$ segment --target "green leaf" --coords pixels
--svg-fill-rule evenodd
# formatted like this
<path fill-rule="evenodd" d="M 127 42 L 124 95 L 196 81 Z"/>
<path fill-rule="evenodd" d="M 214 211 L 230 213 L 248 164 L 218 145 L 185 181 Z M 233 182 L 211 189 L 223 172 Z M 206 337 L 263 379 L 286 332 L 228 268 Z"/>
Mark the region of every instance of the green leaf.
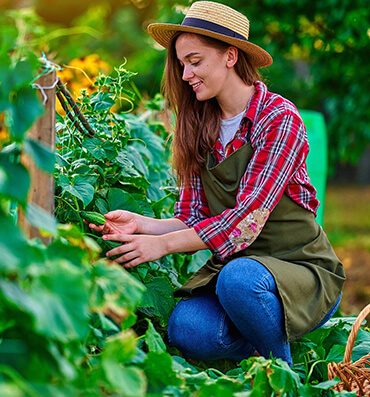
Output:
<path fill-rule="evenodd" d="M 32 287 L 28 294 L 24 291 L 15 283 L 0 281 L 0 290 L 7 304 L 14 305 L 19 309 L 29 314 L 33 318 L 35 330 L 39 333 L 50 338 L 58 340 L 65 343 L 74 340 L 83 340 L 89 334 L 88 319 L 88 296 L 89 288 L 87 280 L 83 276 L 83 272 L 79 269 L 65 261 L 53 263 L 53 266 L 45 270 L 45 274 L 34 280 Z"/>
<path fill-rule="evenodd" d="M 149 177 L 149 170 L 140 153 L 140 152 L 137 151 L 135 147 L 131 146 L 128 152 L 127 153 L 127 157 L 133 164 L 136 169 L 143 175 L 147 178 Z"/>
<path fill-rule="evenodd" d="M 235 395 L 233 390 L 224 385 L 215 383 L 214 384 L 210 384 L 202 385 L 199 390 L 199 391 L 196 396 L 203 397 L 210 397 L 208 396 L 217 397 L 234 397 Z"/>
<path fill-rule="evenodd" d="M 30 264 L 31 260 L 33 264 L 44 263 L 45 259 L 41 250 L 36 247 L 30 246 L 25 237 L 17 227 L 9 216 L 6 216 L 0 209 L 0 222 L 1 226 L 0 231 L 0 271 L 3 273 L 19 273 L 27 267 Z"/>
<path fill-rule="evenodd" d="M 128 331 L 121 332 L 108 338 L 107 338 L 102 355 L 103 364 L 108 361 L 116 361 L 118 365 L 118 363 L 124 364 L 133 357 L 136 353 L 137 341 L 137 337 L 133 330 L 126 330 Z"/>
<path fill-rule="evenodd" d="M 44 171 L 50 174 L 54 173 L 55 159 L 55 155 L 53 150 L 51 150 L 49 146 L 41 142 L 40 142 L 26 138 L 24 148 L 26 153 L 31 157 L 32 157 L 36 165 Z"/>
<path fill-rule="evenodd" d="M 340 382 L 339 378 L 331 380 L 330 380 L 316 384 L 313 384 L 312 387 L 316 389 L 328 390 L 330 389 L 338 383 Z"/>
<path fill-rule="evenodd" d="M 134 118 L 128 115 L 126 121 L 131 137 L 134 138 L 129 145 L 129 151 L 133 146 L 140 153 L 144 156 L 147 157 L 150 163 L 154 167 L 161 167 L 163 163 L 164 157 L 164 143 L 162 138 L 152 132 L 144 122 Z"/>
<path fill-rule="evenodd" d="M 22 87 L 20 90 L 13 94 L 12 99 L 7 110 L 12 122 L 11 121 L 10 129 L 13 135 L 19 140 L 23 139 L 26 132 L 32 125 L 39 116 L 41 116 L 44 110 L 36 95 L 36 90 L 30 87 Z"/>
<path fill-rule="evenodd" d="M 64 168 L 69 166 L 70 165 L 68 161 L 58 153 L 55 153 L 55 156 L 56 162 L 60 167 Z"/>
<path fill-rule="evenodd" d="M 117 151 L 114 144 L 108 140 L 103 142 L 102 147 L 104 149 L 106 156 L 106 157 L 109 161 L 116 157 L 117 155 Z"/>
<path fill-rule="evenodd" d="M 370 353 L 370 343 L 368 342 L 363 342 L 353 348 L 352 355 L 352 361 L 354 362 L 358 360 L 362 357 Z"/>
<path fill-rule="evenodd" d="M 169 354 L 165 352 L 159 353 L 153 352 L 149 352 L 147 355 L 143 365 L 144 370 L 148 380 L 148 392 L 155 393 L 161 393 L 164 388 L 169 385 L 175 386 L 179 386 L 183 383 L 182 379 L 177 377 L 177 373 L 173 370 L 172 358 Z"/>
<path fill-rule="evenodd" d="M 35 324 L 42 334 L 59 340 L 65 342 L 73 340 L 83 340 L 89 334 L 88 319 L 89 312 L 88 308 L 90 287 L 90 283 L 88 279 L 84 277 L 85 273 L 84 269 L 79 269 L 66 261 L 59 261 L 53 263 L 48 272 L 39 279 L 32 288 L 30 295 L 31 300 L 33 300 L 32 312 L 35 316 Z M 34 302 L 38 302 L 37 306 Z"/>
<path fill-rule="evenodd" d="M 91 96 L 91 100 L 90 102 L 93 107 L 94 110 L 99 111 L 105 111 L 110 109 L 115 103 L 114 99 L 112 97 L 109 93 L 104 92 L 100 92 Z"/>
<path fill-rule="evenodd" d="M 100 311 L 108 306 L 114 309 L 126 309 L 131 312 L 135 310 L 142 297 L 145 287 L 125 270 L 117 265 L 107 265 L 106 262 L 100 261 L 92 268 L 92 277 L 93 283 L 90 300 L 90 304 L 94 311 Z"/>
<path fill-rule="evenodd" d="M 255 369 L 255 373 L 253 386 L 252 391 L 250 395 L 250 397 L 255 397 L 270 396 L 273 391 L 273 390 L 270 385 L 265 367 L 259 366 L 259 367 Z"/>
<path fill-rule="evenodd" d="M 146 319 L 148 323 L 148 328 L 145 334 L 145 343 L 147 344 L 149 351 L 160 353 L 166 351 L 166 346 L 163 340 L 158 332 L 157 332 L 152 323 L 149 319 Z"/>
<path fill-rule="evenodd" d="M 268 372 L 268 376 L 270 384 L 273 389 L 278 395 L 282 395 L 286 393 L 296 389 L 300 383 L 299 376 L 292 370 L 290 368 L 287 363 L 281 360 L 278 360 L 279 365 L 273 363 L 268 367 L 272 370 Z"/>
<path fill-rule="evenodd" d="M 59 184 L 62 188 L 64 192 L 68 192 L 74 196 L 78 198 L 83 202 L 83 206 L 85 207 L 93 200 L 94 194 L 94 187 L 86 181 L 82 176 L 78 175 L 70 182 L 65 175 L 60 175 L 59 180 Z"/>
<path fill-rule="evenodd" d="M 103 363 L 105 375 L 108 380 L 113 387 L 113 389 L 118 391 L 120 396 L 127 397 L 144 397 L 146 394 L 146 389 L 147 383 L 143 371 L 136 367 L 132 366 L 124 367 L 116 362 L 114 361 L 107 361 Z"/>
<path fill-rule="evenodd" d="M 9 382 L 5 382 L 3 381 L 0 385 L 0 395 L 3 397 L 24 397 L 25 395 L 23 391 L 18 387 L 20 386 Z"/>
<path fill-rule="evenodd" d="M 39 229 L 47 232 L 52 235 L 56 235 L 57 231 L 57 222 L 53 215 L 50 214 L 40 207 L 33 203 L 28 203 L 26 207 L 26 218 L 29 224 Z"/>
<path fill-rule="evenodd" d="M 140 206 L 132 196 L 128 193 L 120 189 L 116 188 L 111 188 L 108 193 L 106 198 L 109 207 L 109 211 L 113 211 L 119 209 L 134 212 L 140 214 L 144 214 Z"/>
<path fill-rule="evenodd" d="M 144 313 L 150 316 L 160 316 L 160 324 L 163 326 L 167 325 L 170 315 L 175 306 L 175 300 L 173 294 L 173 288 L 169 280 L 165 277 L 156 277 L 144 286 L 147 288 L 140 305 L 139 310 Z"/>
<path fill-rule="evenodd" d="M 345 346 L 339 345 L 333 345 L 328 354 L 326 358 L 326 361 L 329 362 L 334 362 L 338 363 L 343 360 L 345 350 Z"/>
<path fill-rule="evenodd" d="M 9 162 L 7 158 L 0 154 L 0 193 L 6 196 L 14 199 L 22 203 L 26 202 L 27 198 L 28 191 L 30 186 L 30 177 L 27 169 L 22 164 Z"/>
<path fill-rule="evenodd" d="M 47 246 L 47 255 L 50 260 L 58 260 L 63 259 L 67 260 L 76 266 L 80 266 L 82 263 L 88 259 L 88 255 L 86 251 L 76 246 L 71 245 L 65 241 L 60 239 L 55 239 L 52 243 Z"/>
<path fill-rule="evenodd" d="M 102 161 L 107 158 L 107 154 L 105 149 L 104 149 L 102 140 L 101 140 L 97 138 L 86 138 L 82 144 L 82 147 L 89 151 L 93 157 L 97 159 Z"/>

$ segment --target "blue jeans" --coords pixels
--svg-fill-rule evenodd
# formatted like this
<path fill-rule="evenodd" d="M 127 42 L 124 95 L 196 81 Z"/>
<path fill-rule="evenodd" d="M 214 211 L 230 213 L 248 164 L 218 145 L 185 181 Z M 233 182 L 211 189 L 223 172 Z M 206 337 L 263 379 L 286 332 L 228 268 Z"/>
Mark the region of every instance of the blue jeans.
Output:
<path fill-rule="evenodd" d="M 254 260 L 247 258 L 238 258 L 228 263 L 220 272 L 217 281 L 215 294 L 208 293 L 186 300 L 181 300 L 175 308 L 170 318 L 168 326 L 168 334 L 170 342 L 184 354 L 189 357 L 200 360 L 233 359 L 237 362 L 254 355 L 256 349 L 260 355 L 269 358 L 271 353 L 273 357 L 281 358 L 291 365 L 292 361 L 290 350 L 285 330 L 282 305 L 274 278 L 265 266 Z M 316 328 L 324 324 L 334 313 L 340 303 L 340 297 L 336 303 Z"/>

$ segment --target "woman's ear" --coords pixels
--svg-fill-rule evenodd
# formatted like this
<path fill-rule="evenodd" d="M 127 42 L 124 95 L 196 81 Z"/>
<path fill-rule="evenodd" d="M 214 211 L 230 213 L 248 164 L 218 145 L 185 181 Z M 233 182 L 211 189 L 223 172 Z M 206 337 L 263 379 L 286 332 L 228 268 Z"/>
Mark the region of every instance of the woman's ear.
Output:
<path fill-rule="evenodd" d="M 238 59 L 238 50 L 236 47 L 230 46 L 227 50 L 226 56 L 227 55 L 226 63 L 227 67 L 232 68 L 236 63 Z"/>

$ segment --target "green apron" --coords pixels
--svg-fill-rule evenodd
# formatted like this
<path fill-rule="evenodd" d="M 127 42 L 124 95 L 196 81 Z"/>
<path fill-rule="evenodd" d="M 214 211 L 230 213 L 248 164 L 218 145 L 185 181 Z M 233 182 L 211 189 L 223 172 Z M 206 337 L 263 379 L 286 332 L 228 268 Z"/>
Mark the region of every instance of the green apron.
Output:
<path fill-rule="evenodd" d="M 229 261 L 239 257 L 249 257 L 263 264 L 274 276 L 283 305 L 286 331 L 289 342 L 299 338 L 314 328 L 324 317 L 340 296 L 345 277 L 343 266 L 335 254 L 322 228 L 318 225 L 312 212 L 305 209 L 284 194 L 272 212 L 257 239 L 247 248 L 237 252 L 222 261 L 214 256 L 179 289 L 175 292 L 175 296 L 189 298 L 205 291 L 214 291 L 218 274 Z M 236 196 L 240 181 L 253 154 L 252 146 L 248 142 L 217 165 L 211 153 L 207 156 L 206 165 L 200 174 L 210 210 L 211 216 L 215 216 L 236 205 Z"/>

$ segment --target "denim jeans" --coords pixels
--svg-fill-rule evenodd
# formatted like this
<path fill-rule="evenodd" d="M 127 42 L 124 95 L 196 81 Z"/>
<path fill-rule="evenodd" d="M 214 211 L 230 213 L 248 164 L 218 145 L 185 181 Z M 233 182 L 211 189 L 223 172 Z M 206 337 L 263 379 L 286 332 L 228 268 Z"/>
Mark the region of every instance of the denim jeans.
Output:
<path fill-rule="evenodd" d="M 291 366 L 292 360 L 284 325 L 283 309 L 274 278 L 265 266 L 254 260 L 247 258 L 238 258 L 228 263 L 219 273 L 215 293 L 208 293 L 186 300 L 181 300 L 175 308 L 170 318 L 168 326 L 168 334 L 171 344 L 178 348 L 183 354 L 194 359 L 202 360 L 231 359 L 237 361 L 253 356 L 256 351 L 267 359 L 271 356 L 285 360 Z M 334 313 L 340 303 L 340 297 L 336 303 L 316 328 L 324 324 Z"/>

